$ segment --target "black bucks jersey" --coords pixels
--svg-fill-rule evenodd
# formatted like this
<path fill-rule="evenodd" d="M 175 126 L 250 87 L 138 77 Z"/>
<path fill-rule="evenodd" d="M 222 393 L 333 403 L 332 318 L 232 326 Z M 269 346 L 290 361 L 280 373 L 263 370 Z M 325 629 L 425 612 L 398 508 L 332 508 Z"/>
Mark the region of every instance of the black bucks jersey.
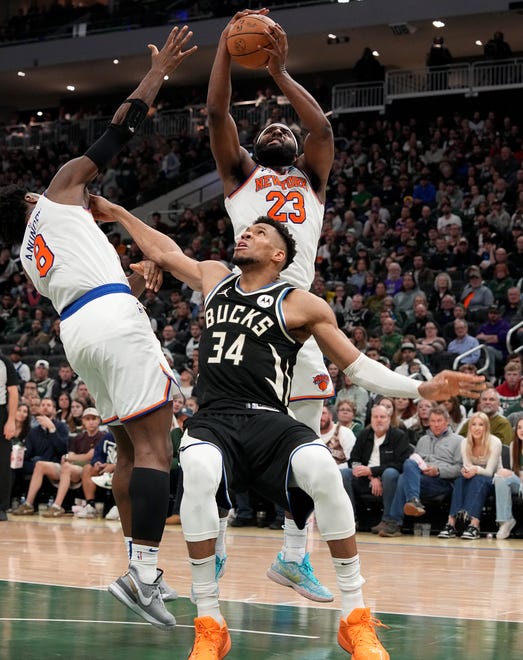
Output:
<path fill-rule="evenodd" d="M 201 408 L 211 406 L 246 408 L 245 404 L 253 403 L 286 411 L 290 392 L 290 385 L 297 353 L 302 344 L 293 339 L 287 331 L 282 311 L 282 300 L 293 288 L 286 283 L 277 282 L 252 292 L 243 292 L 239 285 L 239 275 L 231 274 L 219 283 L 208 295 L 205 302 L 205 329 L 199 342 L 199 399 Z"/>

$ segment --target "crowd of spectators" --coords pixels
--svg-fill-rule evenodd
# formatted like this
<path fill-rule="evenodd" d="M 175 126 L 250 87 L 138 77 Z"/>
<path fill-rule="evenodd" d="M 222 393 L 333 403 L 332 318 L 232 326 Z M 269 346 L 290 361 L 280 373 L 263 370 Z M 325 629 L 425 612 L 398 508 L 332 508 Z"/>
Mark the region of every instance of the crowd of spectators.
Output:
<path fill-rule="evenodd" d="M 340 119 L 335 124 L 336 150 L 327 192 L 324 225 L 318 248 L 313 292 L 329 302 L 341 328 L 363 352 L 401 372 L 417 378 L 429 378 L 442 368 L 452 366 L 464 349 L 473 349 L 457 363 L 461 370 L 477 370 L 487 361 L 487 377 L 497 389 L 503 414 L 523 412 L 521 400 L 521 331 L 514 333 L 507 349 L 507 331 L 523 319 L 523 146 L 518 123 L 507 116 L 476 112 L 401 121 L 383 119 L 362 120 L 350 129 Z M 60 356 L 59 323 L 47 301 L 41 298 L 19 270 L 16 246 L 4 246 L 0 253 L 0 338 L 17 369 L 26 362 L 30 371 L 37 360 Z M 198 340 L 204 320 L 199 296 L 167 274 L 161 292 L 144 294 L 143 303 L 165 351 L 183 380 L 185 396 L 193 395 L 197 374 Z M 158 212 L 150 223 L 173 236 L 185 252 L 197 258 L 230 261 L 233 245 L 232 227 L 220 201 L 199 209 L 186 209 L 172 222 L 166 223 Z M 20 182 L 41 193 L 57 167 L 79 148 L 64 144 L 55 151 L 34 156 L 21 150 L 4 150 L 1 183 Z M 122 162 L 132 187 L 147 192 L 154 182 L 137 184 L 145 162 L 159 163 L 161 138 L 144 140 L 126 150 L 94 183 L 93 190 L 109 196 L 113 185 L 122 190 Z M 374 398 L 345 379 L 337 383 L 338 392 L 329 403 L 334 416 L 341 399 L 355 403 L 354 419 L 362 425 L 369 421 Z M 119 254 L 125 271 L 142 256 L 133 241 L 123 241 L 116 230 L 108 236 Z M 208 138 L 204 131 L 196 137 L 180 138 L 179 145 L 195 140 L 207 152 Z M 422 432 L 426 428 L 408 400 L 405 407 Z M 465 405 L 465 416 L 473 411 L 472 402 L 457 402 L 458 412 Z M 180 170 L 184 169 L 185 148 L 180 150 Z"/>

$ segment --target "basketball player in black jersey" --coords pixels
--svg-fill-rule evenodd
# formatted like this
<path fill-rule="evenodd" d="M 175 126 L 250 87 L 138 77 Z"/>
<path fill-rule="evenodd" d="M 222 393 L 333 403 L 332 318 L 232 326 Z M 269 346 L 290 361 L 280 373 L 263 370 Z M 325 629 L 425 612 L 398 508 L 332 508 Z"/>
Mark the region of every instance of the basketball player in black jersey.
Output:
<path fill-rule="evenodd" d="M 375 632 L 376 622 L 363 602 L 360 568 L 355 536 L 354 515 L 338 469 L 328 449 L 309 427 L 285 414 L 294 359 L 303 342 L 313 335 L 324 353 L 359 385 L 384 394 L 440 400 L 450 394 L 477 397 L 484 388 L 484 378 L 444 370 L 429 382 L 413 381 L 364 356 L 338 328 L 333 312 L 325 301 L 306 291 L 295 289 L 279 280 L 279 273 L 293 259 L 294 241 L 284 226 L 266 217 L 259 218 L 238 239 L 232 261 L 241 268 L 241 275 L 235 275 L 221 262 L 209 261 L 200 263 L 186 256 L 175 242 L 145 224 L 124 209 L 94 196 L 91 207 L 96 220 L 120 222 L 150 259 L 205 296 L 206 327 L 200 343 L 202 392 L 200 411 L 190 420 L 180 446 L 181 465 L 184 472 L 184 494 L 181 507 L 182 527 L 189 551 L 193 581 L 193 597 L 198 609 L 195 644 L 189 657 L 224 658 L 232 643 L 219 607 L 215 562 L 215 542 L 218 532 L 218 505 L 228 506 L 227 485 L 238 488 L 249 483 L 252 488 L 290 510 L 300 527 L 314 507 L 320 534 L 329 546 L 341 595 L 342 615 L 338 632 L 338 642 L 355 660 L 390 659 Z M 138 266 L 147 281 L 148 273 Z"/>

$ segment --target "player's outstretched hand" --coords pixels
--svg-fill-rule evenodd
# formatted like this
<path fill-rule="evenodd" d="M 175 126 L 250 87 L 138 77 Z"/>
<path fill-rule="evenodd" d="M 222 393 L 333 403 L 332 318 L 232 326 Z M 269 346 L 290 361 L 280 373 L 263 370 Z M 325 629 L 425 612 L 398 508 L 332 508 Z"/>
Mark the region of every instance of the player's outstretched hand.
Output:
<path fill-rule="evenodd" d="M 90 209 L 94 219 L 98 222 L 115 222 L 115 211 L 118 206 L 101 196 L 91 194 L 89 195 L 90 203 Z"/>
<path fill-rule="evenodd" d="M 486 388 L 485 378 L 481 375 L 466 374 L 458 371 L 444 370 L 435 376 L 432 380 L 422 383 L 419 388 L 420 395 L 424 398 L 437 401 L 441 401 L 453 396 L 459 396 L 477 399 Z"/>
<path fill-rule="evenodd" d="M 193 36 L 193 32 L 185 24 L 181 29 L 177 26 L 173 28 L 160 52 L 154 44 L 147 44 L 151 54 L 151 69 L 157 69 L 167 75 L 176 70 L 183 60 L 194 53 L 199 48 L 195 45 L 187 50 L 183 50 Z"/>
<path fill-rule="evenodd" d="M 160 289 L 163 282 L 163 271 L 155 262 L 148 260 L 143 260 L 137 263 L 130 264 L 130 269 L 144 278 L 146 288 L 158 292 Z"/>

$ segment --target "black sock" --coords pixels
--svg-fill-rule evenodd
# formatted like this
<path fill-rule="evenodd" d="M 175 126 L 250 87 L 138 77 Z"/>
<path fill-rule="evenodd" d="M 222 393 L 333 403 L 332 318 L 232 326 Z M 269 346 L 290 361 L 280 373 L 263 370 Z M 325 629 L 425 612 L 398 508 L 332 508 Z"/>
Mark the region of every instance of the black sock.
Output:
<path fill-rule="evenodd" d="M 95 501 L 94 499 L 90 499 L 88 500 L 87 501 L 87 505 L 89 505 L 93 507 L 94 509 L 95 507 Z"/>
<path fill-rule="evenodd" d="M 151 541 L 159 543 L 163 534 L 169 501 L 169 473 L 154 469 L 146 468 L 134 468 L 131 477 L 129 490 L 132 508 L 132 538 L 144 541 Z"/>

